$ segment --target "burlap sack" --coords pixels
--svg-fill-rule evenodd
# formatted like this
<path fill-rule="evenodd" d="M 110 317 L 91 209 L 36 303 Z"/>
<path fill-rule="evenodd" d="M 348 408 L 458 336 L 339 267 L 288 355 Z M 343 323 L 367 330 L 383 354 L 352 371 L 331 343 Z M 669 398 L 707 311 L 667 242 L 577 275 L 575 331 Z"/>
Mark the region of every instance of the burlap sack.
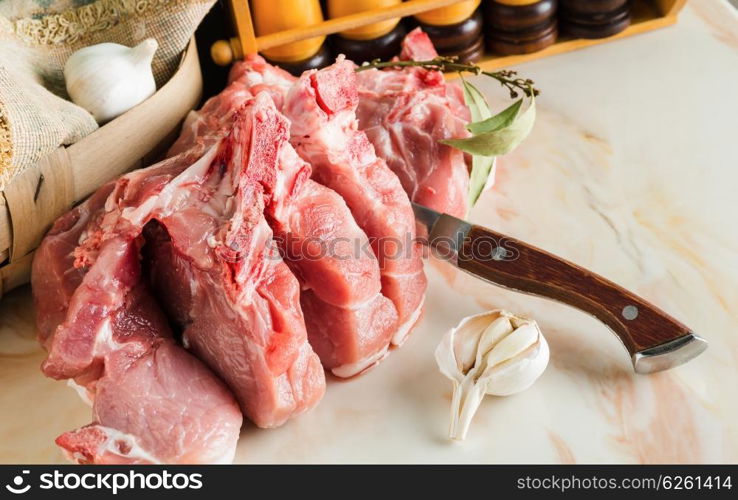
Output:
<path fill-rule="evenodd" d="M 158 87 L 166 82 L 176 69 L 181 54 L 198 25 L 215 0 L 0 0 L 0 191 L 22 170 L 61 145 L 69 145 L 95 130 L 97 125 L 89 113 L 68 101 L 62 73 L 65 60 L 79 48 L 102 42 L 114 42 L 132 46 L 149 37 L 155 37 L 159 46 L 153 62 L 153 69 Z"/>

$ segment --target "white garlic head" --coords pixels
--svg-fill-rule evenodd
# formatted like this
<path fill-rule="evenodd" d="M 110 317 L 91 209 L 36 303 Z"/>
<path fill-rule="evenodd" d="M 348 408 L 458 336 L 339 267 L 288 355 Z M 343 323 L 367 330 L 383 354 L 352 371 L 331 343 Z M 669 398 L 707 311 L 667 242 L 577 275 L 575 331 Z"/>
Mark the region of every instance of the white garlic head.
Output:
<path fill-rule="evenodd" d="M 122 114 L 154 94 L 156 87 L 151 64 L 158 45 L 155 39 L 149 38 L 132 48 L 114 43 L 104 43 L 88 46 L 73 53 L 65 63 L 64 74 L 67 91 L 73 102 L 89 111 L 98 123 L 104 123 Z"/>
<path fill-rule="evenodd" d="M 536 322 L 502 310 L 496 310 L 465 318 L 446 334 L 436 350 L 436 358 L 440 371 L 454 382 L 451 413 L 450 438 L 464 440 L 470 424 L 485 394 L 505 396 L 520 392 L 531 386 L 545 370 L 549 359 L 549 347 Z"/>

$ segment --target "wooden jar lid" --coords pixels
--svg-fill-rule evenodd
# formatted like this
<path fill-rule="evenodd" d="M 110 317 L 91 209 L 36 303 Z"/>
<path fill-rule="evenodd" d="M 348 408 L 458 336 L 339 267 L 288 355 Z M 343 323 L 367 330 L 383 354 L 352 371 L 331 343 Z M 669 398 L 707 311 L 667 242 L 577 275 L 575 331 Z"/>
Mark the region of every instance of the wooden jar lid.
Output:
<path fill-rule="evenodd" d="M 603 38 L 614 35 L 624 30 L 629 26 L 631 21 L 630 7 L 627 2 L 615 11 L 608 12 L 588 13 L 574 13 L 570 11 L 561 9 L 560 18 L 561 29 L 571 36 L 590 39 Z"/>
<path fill-rule="evenodd" d="M 556 0 L 540 0 L 536 2 L 517 5 L 509 5 L 507 1 L 496 0 L 485 2 L 484 16 L 486 44 L 489 50 L 503 55 L 524 54 L 538 51 L 549 46 L 555 42 L 558 33 L 556 13 L 557 5 Z"/>
<path fill-rule="evenodd" d="M 485 21 L 489 27 L 499 30 L 510 32 L 514 32 L 548 25 L 551 19 L 555 18 L 557 8 L 557 4 L 556 0 L 541 0 L 520 6 L 514 6 L 502 3 L 498 0 L 485 2 Z"/>
<path fill-rule="evenodd" d="M 466 63 L 473 63 L 479 61 L 484 56 L 485 50 L 484 37 L 480 36 L 474 43 L 466 48 L 453 53 L 446 54 L 450 56 L 456 56 L 459 62 Z"/>
<path fill-rule="evenodd" d="M 504 55 L 513 55 L 526 54 L 539 51 L 555 43 L 558 33 L 556 20 L 552 20 L 542 28 L 531 31 L 525 31 L 512 34 L 507 32 L 496 32 L 492 34 L 488 32 L 485 37 L 487 47 L 489 51 Z"/>
<path fill-rule="evenodd" d="M 270 63 L 278 66 L 292 74 L 298 76 L 307 70 L 325 67 L 333 62 L 333 56 L 330 50 L 323 44 L 318 50 L 318 52 L 309 58 L 299 61 L 279 61 L 271 59 L 265 55 L 265 57 Z"/>
<path fill-rule="evenodd" d="M 612 12 L 621 8 L 628 3 L 628 0 L 559 0 L 561 8 L 570 12 L 578 13 L 591 14 L 605 13 Z"/>
<path fill-rule="evenodd" d="M 464 62 L 474 62 L 480 59 L 484 54 L 483 31 L 483 18 L 480 10 L 475 10 L 470 17 L 461 22 L 450 25 L 429 25 L 422 22 L 417 23 L 428 34 L 439 54 L 445 56 L 455 56 Z"/>
<path fill-rule="evenodd" d="M 335 54 L 344 54 L 349 59 L 360 65 L 363 61 L 370 61 L 375 59 L 388 60 L 400 53 L 401 49 L 401 43 L 406 34 L 406 30 L 403 24 L 398 24 L 387 34 L 371 40 L 356 40 L 345 37 L 339 34 L 329 39 Z"/>
<path fill-rule="evenodd" d="M 439 53 L 461 49 L 468 47 L 476 42 L 483 33 L 483 19 L 480 11 L 475 11 L 472 16 L 462 22 L 451 25 L 442 26 L 428 25 L 421 22 L 419 24 L 423 31 L 430 37 Z"/>

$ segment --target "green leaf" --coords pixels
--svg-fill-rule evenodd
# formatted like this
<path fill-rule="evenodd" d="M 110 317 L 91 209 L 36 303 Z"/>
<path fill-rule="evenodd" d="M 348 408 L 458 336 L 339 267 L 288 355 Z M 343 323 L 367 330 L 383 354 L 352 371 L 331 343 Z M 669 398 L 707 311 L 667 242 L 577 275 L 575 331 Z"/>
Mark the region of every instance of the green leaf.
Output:
<path fill-rule="evenodd" d="M 495 157 L 472 155 L 472 168 L 470 176 L 469 193 L 469 197 L 471 206 L 474 206 L 481 195 L 487 183 L 489 176 L 494 165 Z"/>
<path fill-rule="evenodd" d="M 469 196 L 471 207 L 475 204 L 482 192 L 489 176 L 494 163 L 494 157 L 486 157 L 473 155 L 468 196 Z M 472 84 L 460 75 L 462 80 L 465 103 L 470 110 L 472 122 L 482 122 L 492 117 L 492 112 L 483 94 Z"/>
<path fill-rule="evenodd" d="M 463 89 L 465 102 L 471 113 L 472 122 L 481 122 L 492 116 L 492 113 L 484 95 L 473 85 L 460 75 L 463 85 Z"/>
<path fill-rule="evenodd" d="M 497 156 L 509 153 L 527 137 L 533 126 L 535 119 L 535 99 L 531 98 L 530 105 L 525 111 L 521 113 L 510 122 L 507 116 L 502 122 L 508 124 L 502 128 L 490 130 L 484 133 L 474 134 L 470 137 L 462 139 L 450 139 L 438 141 L 473 155 L 488 156 Z M 510 113 L 512 106 L 501 113 Z"/>
<path fill-rule="evenodd" d="M 472 84 L 462 77 L 463 89 L 465 102 L 470 111 L 472 122 L 466 127 L 472 134 L 470 138 L 444 140 L 440 142 L 472 154 L 472 166 L 470 175 L 469 198 L 472 206 L 476 203 L 484 189 L 494 166 L 495 157 L 508 152 L 520 143 L 528 134 L 535 118 L 535 104 L 532 98 L 530 106 L 524 113 L 519 114 L 523 104 L 523 99 L 518 100 L 500 113 L 493 115 L 484 95 Z"/>
<path fill-rule="evenodd" d="M 503 111 L 482 121 L 477 120 L 467 125 L 467 129 L 475 135 L 502 129 L 512 124 L 516 117 L 523 103 L 523 99 L 521 98 Z"/>

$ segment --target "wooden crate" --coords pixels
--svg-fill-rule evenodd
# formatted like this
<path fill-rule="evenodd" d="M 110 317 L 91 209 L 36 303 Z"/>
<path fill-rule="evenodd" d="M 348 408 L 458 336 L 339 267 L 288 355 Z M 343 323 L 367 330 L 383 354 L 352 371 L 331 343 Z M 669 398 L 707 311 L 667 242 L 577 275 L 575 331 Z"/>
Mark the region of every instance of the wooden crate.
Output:
<path fill-rule="evenodd" d="M 282 31 L 257 37 L 254 31 L 249 8 L 248 0 L 229 0 L 231 17 L 236 36 L 229 39 L 216 42 L 211 48 L 211 55 L 216 63 L 226 65 L 234 60 L 242 58 L 244 54 L 250 54 L 281 45 L 318 36 L 332 34 L 388 19 L 410 16 L 430 10 L 458 3 L 465 0 L 409 0 L 397 5 L 332 19 L 307 27 Z M 524 55 L 502 56 L 487 54 L 478 64 L 485 69 L 492 70 L 578 49 L 645 32 L 676 23 L 678 13 L 688 0 L 632 0 L 633 22 L 627 29 L 616 35 L 608 38 L 589 40 L 560 37 L 555 44 L 539 52 Z"/>
<path fill-rule="evenodd" d="M 183 55 L 181 65 L 170 80 L 150 98 L 71 146 L 61 147 L 16 177 L 0 195 L 0 297 L 6 292 L 29 281 L 33 252 L 53 222 L 75 204 L 90 195 L 100 186 L 126 172 L 153 163 L 168 147 L 178 135 L 181 123 L 189 111 L 199 103 L 202 91 L 202 77 L 194 38 Z"/>

